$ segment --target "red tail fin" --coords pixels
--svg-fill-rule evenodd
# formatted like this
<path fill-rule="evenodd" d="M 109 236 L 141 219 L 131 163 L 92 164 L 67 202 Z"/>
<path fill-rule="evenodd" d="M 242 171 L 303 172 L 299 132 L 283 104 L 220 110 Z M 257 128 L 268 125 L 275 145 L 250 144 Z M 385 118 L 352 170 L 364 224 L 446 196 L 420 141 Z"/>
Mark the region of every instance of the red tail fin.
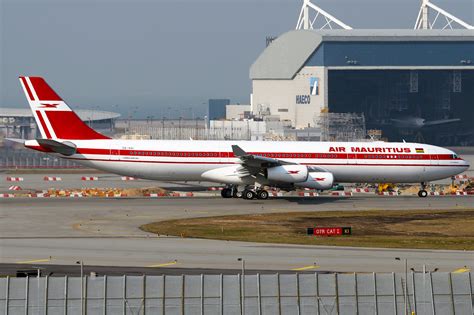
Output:
<path fill-rule="evenodd" d="M 109 139 L 109 138 L 97 132 L 85 124 L 69 107 L 61 98 L 46 82 L 42 77 L 20 77 L 20 81 L 24 90 L 26 96 L 43 138 L 54 139 L 88 140 L 97 139 Z"/>

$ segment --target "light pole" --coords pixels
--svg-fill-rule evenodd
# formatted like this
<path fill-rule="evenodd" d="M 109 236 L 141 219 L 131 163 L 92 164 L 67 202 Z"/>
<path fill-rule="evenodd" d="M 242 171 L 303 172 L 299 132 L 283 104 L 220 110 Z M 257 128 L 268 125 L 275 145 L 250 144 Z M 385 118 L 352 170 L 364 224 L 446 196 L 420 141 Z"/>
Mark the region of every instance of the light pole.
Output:
<path fill-rule="evenodd" d="M 237 260 L 241 262 L 241 272 L 242 276 L 241 285 L 241 294 L 242 294 L 241 299 L 242 303 L 241 301 L 242 306 L 241 309 L 241 314 L 244 315 L 245 313 L 245 260 L 242 258 L 238 258 Z"/>
<path fill-rule="evenodd" d="M 405 315 L 409 314 L 408 313 L 407 306 L 408 291 L 407 293 L 408 287 L 408 267 L 407 258 L 404 258 L 405 272 L 405 279 L 404 298 L 404 305 Z M 396 257 L 395 260 L 399 261 L 403 260 L 399 257 Z"/>
<path fill-rule="evenodd" d="M 84 277 L 83 268 L 83 262 L 82 260 L 80 261 L 75 261 L 77 262 L 75 263 L 80 265 L 80 269 L 81 285 L 81 313 L 82 315 L 85 314 L 84 309 L 84 282 L 83 275 Z"/>

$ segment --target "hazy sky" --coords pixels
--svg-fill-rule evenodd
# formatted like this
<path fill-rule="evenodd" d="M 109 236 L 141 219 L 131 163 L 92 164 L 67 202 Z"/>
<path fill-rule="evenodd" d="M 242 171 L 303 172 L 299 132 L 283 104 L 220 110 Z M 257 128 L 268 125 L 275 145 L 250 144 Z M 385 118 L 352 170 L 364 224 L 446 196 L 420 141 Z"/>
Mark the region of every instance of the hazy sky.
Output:
<path fill-rule="evenodd" d="M 137 117 L 152 115 L 160 118 L 164 109 L 166 117 L 170 106 L 173 116 L 185 115 L 190 117 L 189 109 L 179 113 L 174 109 L 194 107 L 197 115 L 204 116 L 207 98 L 230 98 L 233 103 L 248 103 L 251 90 L 249 67 L 265 47 L 265 36 L 278 35 L 295 27 L 302 0 L 118 0 L 0 0 L 0 45 L 0 107 L 28 107 L 17 79 L 19 75 L 42 75 L 73 108 L 95 108 L 120 112 L 125 115 L 138 105 Z M 417 15 L 420 1 L 416 0 L 314 0 L 318 5 L 354 28 L 412 28 Z M 438 5 L 469 23 L 474 23 L 474 0 L 432 0 Z"/>

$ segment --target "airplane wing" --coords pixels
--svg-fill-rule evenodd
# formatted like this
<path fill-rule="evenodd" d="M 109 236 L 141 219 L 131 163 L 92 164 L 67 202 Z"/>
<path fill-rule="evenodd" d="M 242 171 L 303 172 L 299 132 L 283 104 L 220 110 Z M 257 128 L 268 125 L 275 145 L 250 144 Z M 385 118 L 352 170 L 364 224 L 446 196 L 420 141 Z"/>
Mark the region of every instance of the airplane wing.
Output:
<path fill-rule="evenodd" d="M 437 120 L 429 121 L 425 121 L 423 126 L 431 126 L 445 124 L 449 123 L 456 122 L 460 121 L 462 119 L 456 118 L 452 119 L 447 119 Z"/>
<path fill-rule="evenodd" d="M 258 173 L 260 171 L 263 169 L 284 165 L 297 165 L 300 163 L 296 163 L 257 155 L 250 154 L 246 152 L 241 148 L 237 145 L 232 145 L 232 150 L 235 156 L 240 159 L 243 168 L 241 172 L 246 176 Z M 320 167 L 308 166 L 309 169 L 313 171 L 321 171 L 325 172 L 328 171 Z"/>

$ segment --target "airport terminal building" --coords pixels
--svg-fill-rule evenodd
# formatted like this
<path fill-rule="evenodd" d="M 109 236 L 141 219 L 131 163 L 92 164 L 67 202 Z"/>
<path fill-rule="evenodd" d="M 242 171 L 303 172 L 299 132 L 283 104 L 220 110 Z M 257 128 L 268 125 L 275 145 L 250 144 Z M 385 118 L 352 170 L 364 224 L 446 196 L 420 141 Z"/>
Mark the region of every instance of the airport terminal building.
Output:
<path fill-rule="evenodd" d="M 321 121 L 321 113 L 356 113 L 363 116 L 367 129 L 381 130 L 383 137 L 391 141 L 416 141 L 442 145 L 474 145 L 474 32 L 470 30 L 298 30 L 288 32 L 280 36 L 265 49 L 251 67 L 250 76 L 252 83 L 252 112 L 257 115 L 264 113 L 290 122 L 295 128 L 318 127 Z"/>

